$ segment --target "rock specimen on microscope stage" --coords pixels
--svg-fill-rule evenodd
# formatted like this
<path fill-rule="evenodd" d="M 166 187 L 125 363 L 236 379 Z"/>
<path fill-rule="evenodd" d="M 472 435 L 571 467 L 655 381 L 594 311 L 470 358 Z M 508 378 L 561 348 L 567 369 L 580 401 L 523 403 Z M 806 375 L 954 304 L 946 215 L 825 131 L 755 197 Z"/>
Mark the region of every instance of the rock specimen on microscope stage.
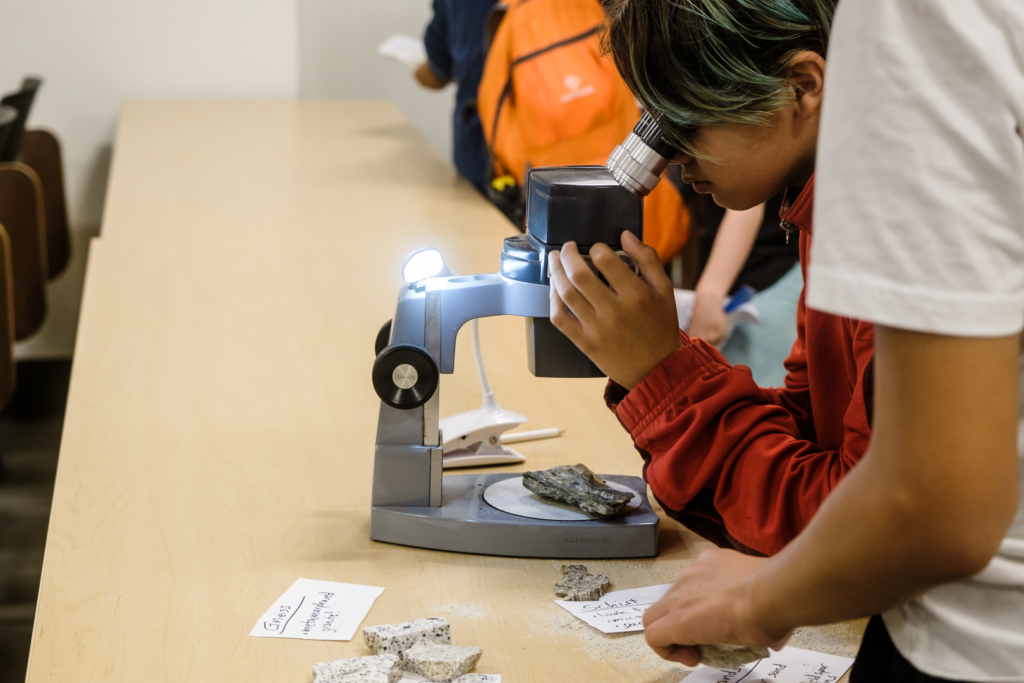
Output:
<path fill-rule="evenodd" d="M 561 572 L 564 576 L 554 587 L 555 595 L 570 601 L 590 601 L 597 600 L 608 591 L 610 584 L 609 578 L 602 574 L 589 574 L 585 565 L 573 564 L 575 565 L 562 565 Z"/>
<path fill-rule="evenodd" d="M 719 668 L 724 669 L 737 667 L 769 656 L 768 648 L 758 647 L 750 647 L 735 645 L 717 644 L 719 645 L 700 645 L 694 646 L 700 656 L 700 663 L 712 668 Z"/>
<path fill-rule="evenodd" d="M 482 655 L 482 650 L 476 647 L 445 645 L 421 641 L 403 652 L 402 663 L 403 668 L 435 681 L 450 681 L 465 674 L 474 668 Z"/>
<path fill-rule="evenodd" d="M 365 645 L 375 654 L 391 654 L 400 656 L 406 650 L 421 640 L 441 644 L 451 644 L 450 626 L 445 618 L 435 617 L 397 624 L 381 625 L 364 628 L 362 632 Z"/>
<path fill-rule="evenodd" d="M 314 664 L 313 670 L 316 677 L 313 683 L 397 683 L 404 675 L 400 663 L 400 659 L 397 655 L 384 654 L 380 655 L 341 659 Z"/>
<path fill-rule="evenodd" d="M 523 474 L 523 485 L 529 490 L 542 496 L 562 501 L 579 507 L 586 512 L 601 516 L 616 515 L 632 498 L 634 494 L 613 489 L 583 464 L 558 466 L 544 471 L 528 471 Z"/>

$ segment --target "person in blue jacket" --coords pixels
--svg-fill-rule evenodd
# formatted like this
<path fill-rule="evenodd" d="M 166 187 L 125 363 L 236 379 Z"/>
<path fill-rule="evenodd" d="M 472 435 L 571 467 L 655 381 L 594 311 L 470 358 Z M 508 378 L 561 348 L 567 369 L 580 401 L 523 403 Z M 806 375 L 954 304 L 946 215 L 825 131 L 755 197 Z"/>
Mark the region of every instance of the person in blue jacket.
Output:
<path fill-rule="evenodd" d="M 476 104 L 477 92 L 486 57 L 485 30 L 487 18 L 496 0 L 433 0 L 433 16 L 425 31 L 424 40 L 428 61 L 417 69 L 415 76 L 420 85 L 433 89 L 441 89 L 454 80 L 457 88 L 455 110 L 453 114 L 453 159 L 458 172 L 473 184 L 480 192 L 484 192 L 488 155 Z"/>

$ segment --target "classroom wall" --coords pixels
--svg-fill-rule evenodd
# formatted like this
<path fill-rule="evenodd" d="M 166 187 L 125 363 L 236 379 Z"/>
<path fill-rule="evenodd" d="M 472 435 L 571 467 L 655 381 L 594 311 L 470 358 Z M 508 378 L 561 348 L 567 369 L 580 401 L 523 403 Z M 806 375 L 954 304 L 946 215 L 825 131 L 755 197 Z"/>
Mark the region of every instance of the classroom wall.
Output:
<path fill-rule="evenodd" d="M 299 93 L 298 0 L 87 0 L 0 0 L 0 93 L 16 89 L 25 74 L 39 74 L 45 79 L 29 121 L 30 127 L 46 127 L 56 131 L 63 141 L 70 216 L 75 249 L 72 266 L 49 287 L 49 317 L 42 331 L 17 346 L 18 358 L 70 357 L 73 348 L 88 240 L 98 234 L 118 112 L 122 101 L 134 99 L 293 99 Z"/>
<path fill-rule="evenodd" d="M 420 37 L 431 16 L 431 0 L 300 0 L 300 94 L 303 99 L 385 99 L 394 102 L 432 146 L 447 159 L 451 157 L 451 116 L 454 106 L 454 87 L 450 86 L 439 92 L 422 88 L 414 81 L 411 68 L 375 54 L 376 46 L 392 35 L 399 33 Z"/>

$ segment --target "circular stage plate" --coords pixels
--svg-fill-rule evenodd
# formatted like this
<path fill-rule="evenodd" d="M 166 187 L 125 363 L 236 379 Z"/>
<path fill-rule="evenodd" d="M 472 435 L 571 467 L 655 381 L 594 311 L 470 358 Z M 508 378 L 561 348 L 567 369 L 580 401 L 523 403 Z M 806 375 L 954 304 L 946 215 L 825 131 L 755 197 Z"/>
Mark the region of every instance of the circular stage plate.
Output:
<path fill-rule="evenodd" d="M 521 476 L 516 476 L 491 485 L 484 490 L 483 497 L 486 503 L 497 509 L 513 515 L 535 519 L 554 521 L 588 521 L 615 518 L 628 513 L 640 506 L 642 499 L 635 490 L 617 483 L 606 480 L 606 484 L 613 489 L 634 494 L 632 500 L 627 503 L 620 512 L 609 517 L 604 517 L 587 513 L 573 505 L 543 497 L 530 491 L 523 486 Z"/>

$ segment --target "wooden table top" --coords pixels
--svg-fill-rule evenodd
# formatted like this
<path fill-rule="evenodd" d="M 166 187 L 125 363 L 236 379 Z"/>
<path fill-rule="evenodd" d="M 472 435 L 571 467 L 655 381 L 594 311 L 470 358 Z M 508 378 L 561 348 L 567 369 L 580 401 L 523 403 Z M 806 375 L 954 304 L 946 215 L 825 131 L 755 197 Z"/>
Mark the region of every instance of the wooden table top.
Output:
<path fill-rule="evenodd" d="M 338 103 L 141 103 L 125 106 L 120 124 L 101 238 L 92 244 L 29 665 L 28 682 L 311 681 L 314 662 L 368 653 L 362 642 L 321 642 L 248 637 L 258 617 L 299 577 L 385 586 L 363 626 L 442 615 L 451 622 L 455 642 L 484 648 L 478 672 L 502 674 L 506 683 L 529 681 L 676 683 L 686 670 L 658 659 L 643 645 L 642 634 L 608 637 L 589 629 L 552 603 L 560 562 L 453 554 L 381 544 L 369 540 L 370 490 L 378 401 L 369 382 L 375 333 L 394 311 L 403 257 L 418 246 L 436 245 L 456 272 L 494 272 L 509 224 L 420 139 L 392 105 L 380 102 Z M 583 461 L 599 472 L 640 475 L 641 460 L 602 398 L 603 380 L 535 379 L 526 368 L 524 322 L 496 317 L 480 323 L 492 386 L 501 405 L 531 418 L 526 429 L 557 426 L 568 430 L 561 438 L 516 445 L 533 469 Z M 662 553 L 655 559 L 587 562 L 610 577 L 616 590 L 668 582 L 708 544 L 666 518 L 661 533 Z M 455 374 L 442 378 L 441 415 L 479 407 L 480 393 L 465 330 L 459 342 Z M 863 625 L 854 623 L 807 630 L 794 643 L 852 655 Z"/>

